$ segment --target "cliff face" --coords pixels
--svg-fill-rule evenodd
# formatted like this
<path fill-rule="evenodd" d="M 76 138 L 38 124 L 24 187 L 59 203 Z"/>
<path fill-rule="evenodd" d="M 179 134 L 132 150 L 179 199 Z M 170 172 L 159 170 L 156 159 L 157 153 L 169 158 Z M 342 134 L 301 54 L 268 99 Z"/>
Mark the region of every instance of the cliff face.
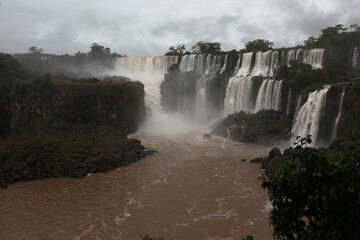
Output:
<path fill-rule="evenodd" d="M 96 82 L 53 82 L 47 79 L 37 79 L 31 82 L 25 82 L 17 84 L 10 98 L 11 104 L 11 126 L 13 127 L 22 122 L 28 123 L 35 119 L 54 119 L 64 121 L 71 124 L 89 124 L 113 126 L 119 129 L 125 134 L 134 133 L 137 129 L 139 124 L 144 118 L 145 113 L 144 102 L 144 94 L 143 85 L 139 82 L 104 83 Z"/>
<path fill-rule="evenodd" d="M 139 82 L 128 82 L 106 83 L 96 80 L 81 82 L 52 81 L 49 76 L 29 81 L 15 80 L 6 95 L 7 101 L 1 103 L 9 103 L 8 107 L 1 106 L 7 112 L 2 114 L 9 117 L 3 119 L 8 123 L 0 126 L 2 135 L 0 139 L 0 186 L 6 188 L 8 184 L 16 181 L 65 176 L 76 177 L 83 177 L 90 173 L 111 170 L 138 160 L 153 152 L 145 150 L 138 140 L 128 139 L 125 135 L 137 131 L 139 125 L 144 118 L 145 114 L 143 85 Z"/>

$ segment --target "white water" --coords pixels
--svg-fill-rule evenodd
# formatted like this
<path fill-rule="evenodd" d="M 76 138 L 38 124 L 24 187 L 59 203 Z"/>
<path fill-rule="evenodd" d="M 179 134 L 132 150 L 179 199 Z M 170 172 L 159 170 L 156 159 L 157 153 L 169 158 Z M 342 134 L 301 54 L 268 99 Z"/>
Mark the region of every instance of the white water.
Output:
<path fill-rule="evenodd" d="M 181 71 L 185 72 L 195 70 L 197 59 L 197 55 L 193 54 L 191 55 L 187 55 L 183 56 L 179 67 Z"/>
<path fill-rule="evenodd" d="M 293 60 L 298 60 L 311 65 L 314 69 L 318 68 L 322 68 L 322 67 L 324 56 L 325 49 L 322 49 L 318 48 L 316 49 L 305 50 L 299 49 L 292 49 L 287 52 L 286 61 L 288 67 L 290 67 L 290 61 Z"/>
<path fill-rule="evenodd" d="M 240 69 L 237 71 L 236 76 L 239 77 L 244 77 L 248 75 L 249 75 L 251 67 L 251 62 L 253 54 L 254 53 L 250 52 L 248 53 L 244 53 L 242 56 L 242 61 Z"/>
<path fill-rule="evenodd" d="M 259 90 L 257 97 L 255 109 L 255 112 L 259 111 L 263 109 L 268 109 L 266 110 L 273 109 L 279 112 L 281 105 L 281 93 L 282 81 L 278 81 L 272 80 L 268 79 L 270 80 L 264 80 Z"/>
<path fill-rule="evenodd" d="M 342 93 L 340 99 L 338 111 L 337 116 L 336 115 L 334 126 L 332 132 L 331 141 L 335 139 L 336 138 L 338 125 L 342 114 L 343 103 L 345 92 L 345 87 L 342 88 Z"/>
<path fill-rule="evenodd" d="M 352 60 L 352 64 L 353 68 L 357 68 L 359 65 L 359 48 L 357 47 L 356 46 L 353 50 Z"/>
<path fill-rule="evenodd" d="M 164 79 L 164 75 L 169 67 L 174 63 L 178 63 L 178 58 L 175 56 L 158 56 L 156 57 L 121 57 L 116 59 L 115 68 L 116 73 L 119 75 L 128 77 L 134 80 L 139 80 L 144 84 L 145 98 L 145 104 L 147 108 L 147 114 L 145 123 L 140 127 L 139 131 L 154 134 L 177 134 L 195 130 L 198 126 L 188 120 L 179 113 L 174 113 L 170 114 L 163 111 L 160 103 L 161 101 L 160 87 L 161 83 Z M 190 56 L 189 62 L 193 61 L 193 56 Z"/>
<path fill-rule="evenodd" d="M 291 143 L 295 142 L 297 136 L 305 137 L 311 134 L 312 138 L 312 147 L 319 147 L 323 144 L 318 138 L 318 133 L 320 121 L 323 114 L 326 102 L 326 94 L 330 87 L 325 85 L 325 88 L 319 91 L 315 91 L 310 93 L 306 102 L 300 109 L 295 119 L 292 129 L 292 134 Z"/>
<path fill-rule="evenodd" d="M 268 51 L 266 52 L 257 52 L 256 55 L 255 61 L 255 65 L 252 70 L 251 75 L 254 76 L 261 76 L 268 77 L 269 75 L 269 71 L 271 63 L 271 55 L 272 51 Z"/>
<path fill-rule="evenodd" d="M 270 79 L 265 79 L 262 83 L 255 97 L 253 95 L 253 85 L 252 76 L 272 77 L 275 69 L 279 65 L 278 58 L 278 51 L 269 51 L 267 52 L 257 52 L 255 58 L 255 64 L 251 71 L 252 52 L 243 54 L 241 66 L 238 71 L 235 77 L 230 78 L 227 89 L 224 103 L 225 109 L 225 114 L 230 114 L 236 112 L 243 111 L 247 113 L 255 113 L 260 110 L 265 109 L 281 110 L 281 91 L 282 81 L 277 81 Z"/>
<path fill-rule="evenodd" d="M 286 111 L 286 115 L 289 115 L 290 114 L 291 100 L 291 87 L 289 90 L 287 102 Z"/>
<path fill-rule="evenodd" d="M 236 76 L 229 79 L 228 87 L 227 87 L 225 99 L 224 103 L 225 111 L 226 114 L 230 114 L 236 112 L 242 111 L 247 112 L 247 113 L 252 112 L 253 109 L 251 103 L 251 96 L 253 88 L 253 82 L 250 77 L 240 77 Z"/>
<path fill-rule="evenodd" d="M 325 49 L 312 49 L 310 50 L 306 50 L 304 51 L 304 55 L 303 62 L 308 64 L 312 65 L 313 68 L 322 68 L 322 67 L 324 56 Z"/>
<path fill-rule="evenodd" d="M 115 70 L 118 75 L 125 76 L 130 78 L 134 80 L 139 80 L 144 84 L 145 96 L 145 103 L 147 108 L 152 112 L 161 111 L 160 98 L 161 100 L 160 87 L 161 83 L 164 79 L 164 75 L 169 67 L 174 63 L 177 63 L 179 57 L 175 56 L 157 56 L 153 57 L 117 57 L 115 64 Z"/>

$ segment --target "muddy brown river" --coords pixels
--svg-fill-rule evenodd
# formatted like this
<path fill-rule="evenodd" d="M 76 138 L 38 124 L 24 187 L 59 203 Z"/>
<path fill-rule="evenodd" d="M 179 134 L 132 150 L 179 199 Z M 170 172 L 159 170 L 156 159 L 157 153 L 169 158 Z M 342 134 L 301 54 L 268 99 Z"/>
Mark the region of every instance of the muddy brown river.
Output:
<path fill-rule="evenodd" d="M 30 239 L 140 239 L 146 235 L 156 238 L 162 237 L 166 240 L 179 239 L 241 239 L 251 234 L 256 239 L 271 239 L 272 233 L 268 216 L 271 207 L 266 192 L 260 186 L 261 182 L 257 178 L 261 172 L 258 165 L 240 161 L 243 157 L 248 160 L 255 157 L 267 155 L 269 149 L 261 146 L 239 143 L 216 137 L 205 139 L 201 138 L 204 132 L 196 131 L 183 134 L 165 135 L 146 133 L 139 133 L 132 136 L 142 140 L 143 145 L 150 149 L 157 149 L 159 153 L 128 166 L 111 172 L 94 174 L 83 179 L 58 178 L 14 183 L 7 189 L 0 189 L 0 238 L 5 240 Z"/>

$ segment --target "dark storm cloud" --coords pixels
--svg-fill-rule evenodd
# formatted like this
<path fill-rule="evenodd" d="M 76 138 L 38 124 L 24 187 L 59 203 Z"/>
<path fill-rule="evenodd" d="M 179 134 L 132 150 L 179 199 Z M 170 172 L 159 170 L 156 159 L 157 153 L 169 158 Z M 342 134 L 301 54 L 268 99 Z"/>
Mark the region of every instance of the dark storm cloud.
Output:
<path fill-rule="evenodd" d="M 214 41 L 221 42 L 223 50 L 239 49 L 243 48 L 246 42 L 260 38 L 266 39 L 274 42 L 276 47 L 288 46 L 300 44 L 310 36 L 316 36 L 321 33 L 320 29 L 341 23 L 348 27 L 352 23 L 360 23 L 358 11 L 360 0 L 350 0 L 346 2 L 331 0 L 258 0 L 254 1 L 238 0 L 228 0 L 224 1 L 212 0 L 184 0 L 180 1 L 164 0 L 134 0 L 130 1 L 122 0 L 106 0 L 102 1 L 88 0 L 77 0 L 76 2 L 68 0 L 58 1 L 36 0 L 29 1 L 13 0 L 4 0 L 0 6 L 0 52 L 25 52 L 31 46 L 42 47 L 45 51 L 59 54 L 68 53 L 72 54 L 78 51 L 87 52 L 92 43 L 97 43 L 110 47 L 113 52 L 131 55 L 160 55 L 165 53 L 170 46 L 182 43 L 186 45 L 188 49 L 198 41 Z"/>

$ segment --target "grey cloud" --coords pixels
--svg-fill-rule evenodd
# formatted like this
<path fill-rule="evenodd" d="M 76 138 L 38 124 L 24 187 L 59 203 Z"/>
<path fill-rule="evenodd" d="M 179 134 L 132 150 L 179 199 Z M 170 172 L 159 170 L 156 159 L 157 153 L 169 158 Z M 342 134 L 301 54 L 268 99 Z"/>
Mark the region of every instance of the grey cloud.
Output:
<path fill-rule="evenodd" d="M 0 52 L 23 52 L 33 45 L 44 48 L 46 52 L 51 52 L 59 54 L 66 53 L 72 54 L 79 50 L 85 52 L 89 51 L 90 44 L 94 42 L 110 47 L 113 52 L 124 53 L 131 55 L 160 55 L 167 51 L 169 46 L 184 43 L 188 49 L 198 41 L 221 41 L 223 50 L 239 49 L 243 48 L 246 42 L 259 38 L 263 38 L 275 42 L 275 47 L 289 46 L 301 43 L 310 36 L 316 36 L 320 33 L 320 29 L 340 23 L 347 25 L 360 22 L 358 11 L 360 0 L 349 0 L 346 4 L 331 0 L 306 1 L 298 0 L 261 0 L 254 2 L 250 2 L 243 0 L 230 0 L 226 1 L 208 0 L 202 2 L 190 0 L 173 3 L 168 1 L 158 0 L 153 1 L 141 0 L 134 1 L 116 0 L 93 1 L 77 0 L 76 4 L 71 0 L 58 1 L 36 0 L 31 1 L 11 0 L 4 0 L 0 7 L 0 30 L 6 34 L 0 34 Z M 339 8 L 333 8 L 331 4 L 335 4 Z M 206 4 L 206 12 L 202 10 Z"/>

